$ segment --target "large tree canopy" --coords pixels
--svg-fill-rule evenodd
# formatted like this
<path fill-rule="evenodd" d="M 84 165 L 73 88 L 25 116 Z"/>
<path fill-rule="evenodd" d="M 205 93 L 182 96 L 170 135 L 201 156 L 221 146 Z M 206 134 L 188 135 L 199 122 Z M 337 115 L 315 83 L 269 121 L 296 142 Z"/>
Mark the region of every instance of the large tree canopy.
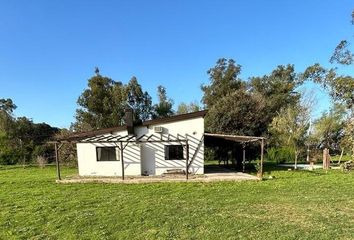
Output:
<path fill-rule="evenodd" d="M 205 121 L 206 130 L 212 132 L 217 133 L 221 133 L 243 135 L 261 135 L 260 128 L 261 121 L 264 108 L 264 104 L 263 100 L 243 90 L 238 90 L 223 97 L 213 105 L 213 106 L 209 108 Z"/>
<path fill-rule="evenodd" d="M 123 86 L 121 82 L 116 82 L 109 78 L 101 75 L 97 72 L 95 76 L 88 80 L 88 88 L 82 93 L 77 102 L 79 106 L 76 113 L 77 122 L 76 127 L 79 130 L 86 130 L 109 127 L 120 124 L 124 113 L 124 107 L 123 102 L 126 95 L 124 92 Z"/>
<path fill-rule="evenodd" d="M 240 78 L 239 80 L 239 75 L 241 71 L 241 66 L 237 64 L 233 59 L 228 59 L 223 58 L 219 59 L 214 67 L 208 70 L 209 77 L 210 83 L 209 85 L 202 85 L 201 89 L 204 93 L 202 100 L 207 109 L 211 107 L 218 101 L 223 97 L 241 88 L 242 82 Z"/>
<path fill-rule="evenodd" d="M 144 121 L 151 118 L 153 113 L 152 102 L 150 95 L 146 91 L 144 92 L 136 77 L 132 77 L 126 86 L 123 83 L 114 81 L 110 78 L 100 75 L 98 69 L 96 71 L 96 75 L 88 80 L 88 87 L 81 95 L 78 100 L 79 107 L 76 113 L 76 122 L 74 125 L 75 130 L 84 131 L 94 129 L 105 128 L 120 125 L 124 123 L 124 109 L 128 106 L 132 108 L 134 112 L 134 122 Z"/>
<path fill-rule="evenodd" d="M 295 72 L 293 65 L 279 66 L 268 75 L 260 77 L 252 77 L 248 82 L 240 80 L 239 75 L 241 72 L 241 66 L 236 64 L 234 60 L 219 59 L 214 67 L 208 71 L 211 84 L 202 86 L 202 89 L 204 93 L 203 100 L 209 111 L 206 117 L 206 127 L 208 131 L 223 133 L 232 133 L 252 135 L 266 135 L 268 127 L 272 120 L 281 109 L 290 106 L 296 105 L 299 101 L 300 95 L 294 92 L 300 83 Z"/>
<path fill-rule="evenodd" d="M 293 65 L 285 65 L 287 66 L 279 65 L 276 69 L 272 71 L 270 75 L 265 75 L 262 77 L 254 77 L 250 78 L 249 85 L 250 92 L 251 92 L 255 95 L 259 95 L 263 100 L 265 105 L 264 110 L 260 119 L 257 120 L 260 122 L 264 122 L 260 126 L 260 132 L 266 132 L 268 126 L 272 121 L 272 120 L 277 114 L 281 109 L 286 108 L 290 106 L 294 106 L 299 103 L 300 98 L 300 94 L 295 91 L 300 84 L 296 73 Z"/>
<path fill-rule="evenodd" d="M 144 121 L 150 119 L 152 115 L 152 101 L 150 96 L 147 91 L 143 92 L 141 85 L 138 82 L 136 77 L 132 77 L 128 84 L 127 83 L 126 89 L 128 100 L 130 106 L 133 110 L 134 114 L 134 118 L 136 122 L 140 121 Z"/>

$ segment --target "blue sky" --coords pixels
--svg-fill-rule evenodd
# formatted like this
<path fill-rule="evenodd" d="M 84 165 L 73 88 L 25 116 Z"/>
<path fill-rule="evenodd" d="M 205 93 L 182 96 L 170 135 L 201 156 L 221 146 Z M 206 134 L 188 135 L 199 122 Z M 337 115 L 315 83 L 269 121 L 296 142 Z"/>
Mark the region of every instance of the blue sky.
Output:
<path fill-rule="evenodd" d="M 242 65 L 242 77 L 246 79 L 251 76 L 267 74 L 278 65 L 290 63 L 295 64 L 296 70 L 301 72 L 307 66 L 316 62 L 329 66 L 328 59 L 339 40 L 345 38 L 354 40 L 354 28 L 350 23 L 350 15 L 354 5 L 354 1 L 344 0 L 293 0 L 283 1 L 279 0 L 199 1 L 178 0 L 172 1 L 92 1 L 88 0 L 76 1 L 30 1 L 0 0 L 0 98 L 12 98 L 18 107 L 16 116 L 27 116 L 37 122 L 46 122 L 57 127 L 68 127 L 74 119 L 77 98 L 87 85 L 87 80 L 93 75 L 94 67 L 99 66 L 101 74 L 126 83 L 134 75 L 155 100 L 157 86 L 161 84 L 167 88 L 168 94 L 175 102 L 175 106 L 182 101 L 188 102 L 201 99 L 200 84 L 208 82 L 207 70 L 221 57 L 232 58 Z M 318 102 L 317 113 L 328 108 L 329 101 L 323 91 L 317 89 Z M 354 75 L 354 66 L 339 69 L 344 73 Z M 315 88 L 310 84 L 307 88 Z"/>

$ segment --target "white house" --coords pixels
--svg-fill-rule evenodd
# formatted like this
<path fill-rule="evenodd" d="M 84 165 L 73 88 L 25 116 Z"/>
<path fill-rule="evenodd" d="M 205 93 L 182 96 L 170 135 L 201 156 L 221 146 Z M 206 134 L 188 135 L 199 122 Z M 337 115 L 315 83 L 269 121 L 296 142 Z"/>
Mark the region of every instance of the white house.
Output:
<path fill-rule="evenodd" d="M 121 176 L 160 175 L 170 171 L 181 171 L 196 174 L 204 174 L 204 117 L 207 111 L 200 111 L 170 117 L 146 121 L 138 125 L 133 125 L 131 120 L 126 119 L 127 125 L 78 134 L 74 137 L 81 140 L 77 142 L 77 149 L 79 173 L 80 176 Z"/>

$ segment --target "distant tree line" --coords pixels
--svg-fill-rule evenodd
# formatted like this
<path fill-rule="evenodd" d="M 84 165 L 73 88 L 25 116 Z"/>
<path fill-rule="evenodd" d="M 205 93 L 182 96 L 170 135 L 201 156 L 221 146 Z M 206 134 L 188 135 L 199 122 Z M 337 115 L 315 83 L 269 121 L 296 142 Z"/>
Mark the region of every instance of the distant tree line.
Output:
<path fill-rule="evenodd" d="M 14 117 L 13 113 L 16 108 L 16 106 L 11 99 L 0 99 L 0 164 L 27 164 L 33 161 L 36 161 L 37 157 L 50 158 L 52 155 L 52 148 L 45 142 L 53 138 L 60 130 L 45 123 L 33 123 L 32 120 L 25 117 Z"/>

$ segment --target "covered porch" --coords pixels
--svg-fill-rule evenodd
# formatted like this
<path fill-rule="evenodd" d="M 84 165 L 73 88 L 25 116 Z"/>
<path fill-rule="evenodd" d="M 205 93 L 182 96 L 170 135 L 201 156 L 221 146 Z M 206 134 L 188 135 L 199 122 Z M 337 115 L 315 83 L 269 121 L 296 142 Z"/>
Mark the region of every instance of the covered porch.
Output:
<path fill-rule="evenodd" d="M 264 149 L 266 138 L 262 137 L 236 135 L 226 134 L 204 133 L 205 139 L 205 146 L 213 148 L 220 148 L 225 152 L 223 153 L 224 157 L 218 159 L 218 164 L 210 164 L 205 165 L 205 172 L 210 174 L 217 173 L 232 173 L 239 172 L 246 173 L 247 158 L 250 163 L 250 159 L 246 151 L 252 147 L 252 154 L 256 149 L 259 145 L 259 160 L 257 163 L 258 167 L 257 172 L 257 176 L 262 179 L 263 175 Z M 241 157 L 242 159 L 238 162 L 241 163 L 241 167 L 237 162 L 234 156 L 230 156 L 230 151 L 237 151 L 242 153 Z M 240 147 L 236 150 L 233 143 L 238 143 Z"/>

